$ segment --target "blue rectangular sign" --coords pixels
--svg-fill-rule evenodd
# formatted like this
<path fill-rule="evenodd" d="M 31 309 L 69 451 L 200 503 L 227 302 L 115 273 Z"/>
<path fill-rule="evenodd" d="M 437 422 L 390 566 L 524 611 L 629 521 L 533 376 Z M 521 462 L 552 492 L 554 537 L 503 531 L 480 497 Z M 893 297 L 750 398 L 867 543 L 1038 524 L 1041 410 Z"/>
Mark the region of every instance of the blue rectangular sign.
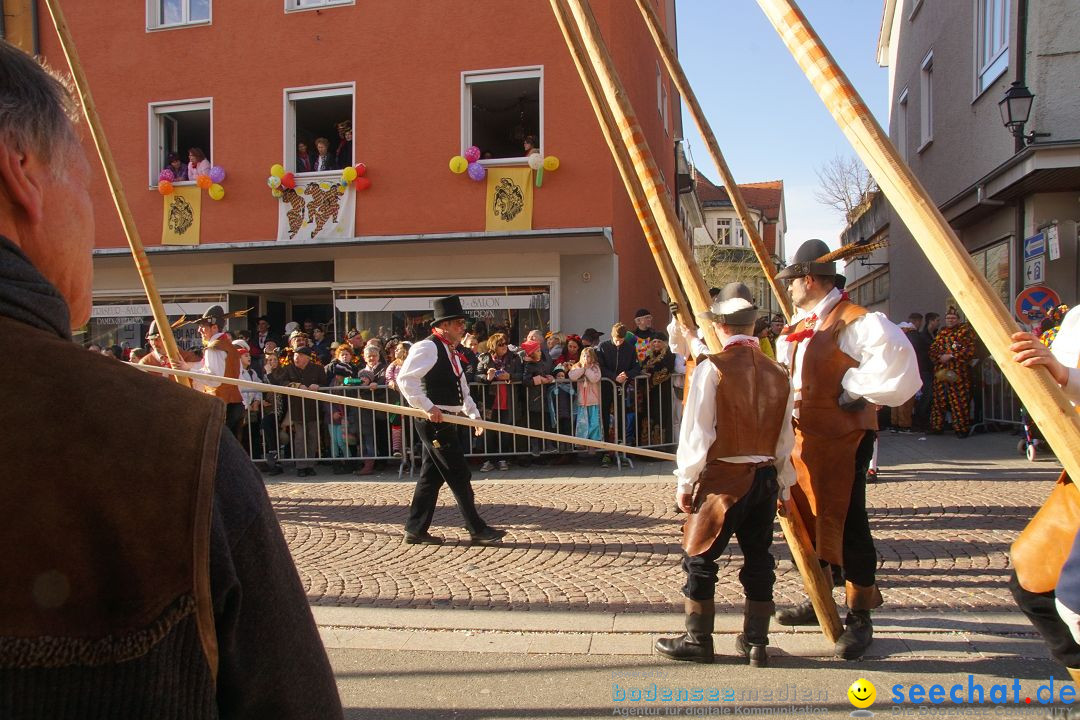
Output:
<path fill-rule="evenodd" d="M 1042 256 L 1045 252 L 1045 238 L 1043 233 L 1039 233 L 1024 240 L 1024 256 L 1025 260 L 1033 259 Z"/>

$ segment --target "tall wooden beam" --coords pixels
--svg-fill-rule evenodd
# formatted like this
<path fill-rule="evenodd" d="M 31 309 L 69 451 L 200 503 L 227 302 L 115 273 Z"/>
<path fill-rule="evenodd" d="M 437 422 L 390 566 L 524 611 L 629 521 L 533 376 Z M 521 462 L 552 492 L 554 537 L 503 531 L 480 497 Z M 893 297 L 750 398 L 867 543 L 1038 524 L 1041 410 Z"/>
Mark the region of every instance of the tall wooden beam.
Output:
<path fill-rule="evenodd" d="M 749 239 L 751 246 L 769 285 L 785 317 L 790 319 L 792 313 L 791 298 L 777 279 L 775 264 L 767 251 L 754 223 L 741 191 L 725 159 L 709 123 L 672 47 L 661 26 L 659 17 L 649 0 L 635 0 L 664 63 L 680 94 L 689 107 L 691 115 L 706 144 L 710 155 L 720 175 L 721 180 Z"/>
<path fill-rule="evenodd" d="M 1020 330 L 1011 314 L 972 261 L 970 256 L 932 199 L 903 159 L 793 0 L 757 0 L 759 4 L 839 126 L 962 309 L 1071 477 L 1080 479 L 1080 418 L 1045 368 L 1025 368 L 1013 362 L 1010 335 Z"/>

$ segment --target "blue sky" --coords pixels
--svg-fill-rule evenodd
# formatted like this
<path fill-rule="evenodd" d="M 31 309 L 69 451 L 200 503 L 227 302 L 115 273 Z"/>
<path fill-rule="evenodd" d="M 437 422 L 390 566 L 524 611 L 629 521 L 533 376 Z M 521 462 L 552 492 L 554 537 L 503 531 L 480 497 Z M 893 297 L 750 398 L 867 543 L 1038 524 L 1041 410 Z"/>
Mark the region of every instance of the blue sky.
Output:
<path fill-rule="evenodd" d="M 840 214 L 813 198 L 817 183 L 815 169 L 838 154 L 855 154 L 771 25 L 754 0 L 677 0 L 678 48 L 681 62 L 737 183 L 784 179 L 788 230 L 786 241 L 789 258 L 802 241 L 817 236 L 835 248 L 844 224 Z M 888 70 L 878 66 L 875 57 L 883 4 L 880 0 L 801 0 L 798 4 L 881 124 L 888 123 Z M 720 179 L 693 121 L 683 110 L 684 133 L 695 163 L 714 183 Z"/>

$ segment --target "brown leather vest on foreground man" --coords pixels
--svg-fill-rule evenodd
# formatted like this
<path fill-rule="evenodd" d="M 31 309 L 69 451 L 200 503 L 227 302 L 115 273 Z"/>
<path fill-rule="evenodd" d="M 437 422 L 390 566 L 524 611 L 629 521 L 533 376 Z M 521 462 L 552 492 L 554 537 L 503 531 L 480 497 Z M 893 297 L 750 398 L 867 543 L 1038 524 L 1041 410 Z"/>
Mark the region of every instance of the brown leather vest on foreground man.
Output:
<path fill-rule="evenodd" d="M 0 367 L 0 385 L 6 392 L 0 407 L 0 424 L 4 429 L 4 478 L 0 486 L 0 506 L 6 510 L 0 528 L 0 578 L 0 697 L 34 699 L 26 717 L 116 717 L 191 718 L 216 717 L 215 682 L 218 658 L 209 575 L 209 549 L 213 486 L 224 408 L 220 402 L 101 355 L 87 352 L 68 340 L 0 316 L 0 347 L 27 349 L 9 354 Z M 81 405 L 71 406 L 71 386 L 78 386 Z M 168 422 L 145 423 L 147 409 Z M 135 396 L 140 402 L 117 402 Z"/>
<path fill-rule="evenodd" d="M 748 456 L 774 456 L 777 447 L 790 393 L 790 381 L 786 371 L 755 348 L 744 345 L 730 345 L 722 352 L 708 357 L 719 373 L 716 397 L 716 417 L 723 425 L 717 428 L 716 438 L 708 451 L 708 463 L 699 476 L 697 495 L 700 504 L 684 525 L 683 546 L 689 556 L 701 554 L 713 544 L 722 529 L 726 512 L 749 491 L 759 466 L 754 464 L 725 462 L 717 458 Z"/>
<path fill-rule="evenodd" d="M 877 429 L 875 406 L 869 404 L 857 413 L 844 410 L 839 405 L 844 374 L 858 363 L 839 348 L 838 337 L 844 327 L 866 314 L 867 310 L 848 301 L 840 301 L 817 327 L 797 359 L 803 365 L 801 395 L 797 403 L 799 417 L 796 423 L 796 444 L 792 459 L 797 478 L 797 488 L 793 489 L 793 498 L 806 524 L 815 534 L 817 556 L 833 564 L 842 565 L 842 547 L 843 529 L 853 486 L 856 450 L 866 431 Z"/>

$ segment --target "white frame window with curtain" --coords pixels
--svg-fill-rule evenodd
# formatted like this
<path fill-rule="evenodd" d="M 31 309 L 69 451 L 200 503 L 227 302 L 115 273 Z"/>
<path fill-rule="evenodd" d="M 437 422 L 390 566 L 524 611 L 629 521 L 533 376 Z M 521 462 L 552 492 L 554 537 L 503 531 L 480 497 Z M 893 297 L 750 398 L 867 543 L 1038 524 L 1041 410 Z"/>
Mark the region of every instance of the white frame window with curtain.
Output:
<path fill-rule="evenodd" d="M 1009 63 L 1010 0 L 975 0 L 976 7 L 975 16 L 975 66 L 976 70 L 975 85 L 975 96 L 980 95 L 1005 73 Z"/>
<path fill-rule="evenodd" d="M 212 0 L 147 0 L 146 7 L 147 11 L 146 20 L 147 30 L 160 30 L 195 25 L 209 24 L 212 19 Z"/>

